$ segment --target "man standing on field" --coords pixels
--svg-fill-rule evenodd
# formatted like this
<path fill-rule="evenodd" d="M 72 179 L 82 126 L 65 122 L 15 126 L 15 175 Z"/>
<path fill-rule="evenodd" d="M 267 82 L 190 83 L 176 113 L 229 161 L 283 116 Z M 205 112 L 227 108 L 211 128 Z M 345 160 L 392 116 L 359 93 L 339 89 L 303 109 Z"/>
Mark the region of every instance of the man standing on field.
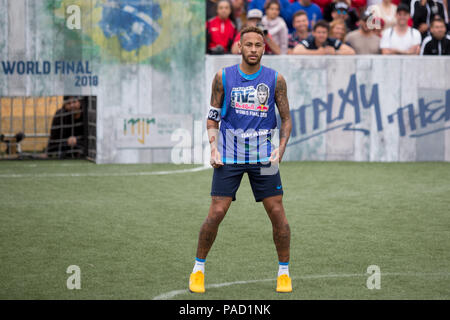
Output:
<path fill-rule="evenodd" d="M 216 237 L 219 226 L 235 197 L 244 173 L 248 174 L 255 200 L 263 203 L 273 227 L 273 238 L 278 255 L 279 265 L 276 292 L 292 292 L 292 286 L 288 268 L 290 253 L 290 230 L 282 202 L 283 190 L 278 165 L 282 158 L 289 138 L 292 126 L 288 104 L 286 83 L 284 77 L 276 71 L 261 65 L 261 60 L 265 47 L 263 31 L 257 27 L 246 27 L 241 32 L 241 38 L 238 44 L 242 59 L 240 64 L 222 69 L 216 74 L 212 84 L 211 106 L 208 114 L 207 125 L 209 140 L 211 147 L 211 164 L 214 168 L 211 193 L 212 199 L 208 215 L 202 225 L 199 235 L 195 264 L 190 277 L 189 288 L 190 292 L 205 293 L 204 277 L 206 257 Z M 273 148 L 272 141 L 277 125 L 275 110 L 275 103 L 279 111 L 281 122 L 279 148 Z"/>

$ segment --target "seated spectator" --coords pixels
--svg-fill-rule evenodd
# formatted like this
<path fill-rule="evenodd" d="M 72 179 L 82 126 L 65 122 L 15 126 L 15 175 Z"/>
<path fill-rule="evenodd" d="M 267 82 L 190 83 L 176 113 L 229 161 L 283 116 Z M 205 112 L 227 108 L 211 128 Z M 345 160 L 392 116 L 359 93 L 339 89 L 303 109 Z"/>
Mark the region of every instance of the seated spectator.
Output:
<path fill-rule="evenodd" d="M 244 26 L 253 26 L 258 27 L 262 29 L 265 35 L 265 54 L 280 54 L 281 52 L 280 48 L 276 42 L 272 38 L 270 34 L 267 29 L 266 30 L 262 24 L 263 11 L 257 9 L 253 9 L 248 11 L 247 16 L 247 24 Z M 234 54 L 240 54 L 238 44 L 240 40 L 241 36 L 240 31 L 236 36 L 233 43 L 231 51 Z"/>
<path fill-rule="evenodd" d="M 446 28 L 445 21 L 438 16 L 432 20 L 430 28 L 430 35 L 426 36 L 422 43 L 420 51 L 420 55 L 450 55 L 450 35 L 446 34 Z"/>
<path fill-rule="evenodd" d="M 207 26 L 208 53 L 213 54 L 220 54 L 229 53 L 234 38 L 236 34 L 236 29 L 234 23 L 230 20 L 230 16 L 232 12 L 231 7 L 231 3 L 227 0 L 220 0 L 217 4 L 217 16 L 207 21 L 206 28 Z"/>
<path fill-rule="evenodd" d="M 68 158 L 80 158 L 86 154 L 87 148 L 87 142 L 85 136 L 85 130 L 83 110 L 82 97 L 72 96 L 64 96 L 63 105 L 61 109 L 57 110 L 52 121 L 50 136 L 46 150 L 47 155 L 50 157 L 56 157 L 61 159 Z"/>
<path fill-rule="evenodd" d="M 284 20 L 279 16 L 280 10 L 280 6 L 278 0 L 271 0 L 266 3 L 265 9 L 266 13 L 262 20 L 262 23 L 277 44 L 280 48 L 282 54 L 287 54 L 288 44 L 288 28 Z"/>
<path fill-rule="evenodd" d="M 311 0 L 299 0 L 297 1 L 292 3 L 291 6 L 291 11 L 294 13 L 298 11 L 298 10 L 302 10 L 306 12 L 308 17 L 309 23 L 308 29 L 312 29 L 312 28 L 316 22 L 323 19 L 322 13 L 320 7 L 314 3 L 311 2 Z"/>
<path fill-rule="evenodd" d="M 380 37 L 375 34 L 373 29 L 369 29 L 367 25 L 367 21 L 371 16 L 370 12 L 365 11 L 361 16 L 359 23 L 359 29 L 349 32 L 344 40 L 355 50 L 356 54 L 380 54 Z"/>
<path fill-rule="evenodd" d="M 290 31 L 291 29 L 292 31 L 292 15 L 293 11 L 291 9 L 291 4 L 289 0 L 279 0 L 280 8 L 280 15 L 285 21 Z M 248 5 L 248 10 L 254 9 L 258 9 L 265 13 L 265 4 L 266 4 L 268 0 L 252 0 Z"/>
<path fill-rule="evenodd" d="M 345 43 L 345 37 L 347 33 L 347 29 L 345 21 L 340 19 L 335 19 L 337 20 L 333 20 L 330 24 L 330 37 L 333 38 L 340 40 L 340 41 Z"/>
<path fill-rule="evenodd" d="M 389 28 L 395 26 L 396 22 L 396 14 L 397 6 L 394 4 L 392 4 L 391 0 L 382 0 L 382 2 L 378 4 L 368 7 L 368 9 L 375 17 L 380 18 L 384 21 L 385 28 Z"/>
<path fill-rule="evenodd" d="M 309 24 L 307 15 L 305 11 L 300 10 L 294 13 L 292 22 L 295 30 L 289 34 L 288 49 L 288 54 L 292 54 L 292 51 L 296 45 L 297 45 L 303 40 L 304 40 L 312 34 L 308 30 L 308 24 Z"/>
<path fill-rule="evenodd" d="M 339 40 L 328 37 L 329 33 L 329 24 L 325 21 L 318 21 L 313 28 L 312 36 L 303 41 L 293 49 L 293 54 L 312 55 L 350 55 L 355 54 L 355 51 L 350 47 Z"/>
<path fill-rule="evenodd" d="M 347 4 L 348 9 L 347 9 L 349 17 L 354 21 L 355 25 L 359 18 L 358 19 L 359 15 L 358 12 L 362 10 L 362 8 L 357 11 L 352 5 L 353 2 L 350 0 L 334 0 L 326 6 L 323 11 L 323 16 L 325 21 L 331 22 L 333 19 L 332 13 L 335 9 L 335 7 L 338 2 L 342 2 L 346 4 Z M 366 0 L 361 0 L 364 1 Z"/>
<path fill-rule="evenodd" d="M 426 0 L 412 0 L 410 7 L 411 16 L 413 20 L 413 27 L 419 30 L 420 33 L 424 36 L 426 35 L 430 25 L 431 20 L 433 20 L 435 16 L 440 16 L 444 20 L 446 24 L 449 22 L 446 14 L 444 5 L 443 5 L 442 1 Z"/>
<path fill-rule="evenodd" d="M 408 21 L 410 17 L 409 8 L 403 4 L 398 4 L 396 16 L 397 24 L 393 27 L 385 29 L 382 34 L 382 38 L 380 42 L 380 47 L 383 54 L 404 54 L 415 55 L 419 54 L 421 39 L 421 35 L 418 30 L 408 26 Z"/>
<path fill-rule="evenodd" d="M 355 10 L 355 9 L 349 7 L 345 0 L 338 0 L 337 2 L 333 3 L 331 9 L 331 13 L 332 21 L 339 19 L 345 21 L 348 31 L 352 31 L 358 28 L 356 24 L 358 20 L 358 16 Z"/>
<path fill-rule="evenodd" d="M 245 10 L 246 5 L 246 1 L 244 0 L 232 0 L 233 13 L 237 31 L 238 30 L 241 30 L 242 26 L 246 23 L 246 8 Z"/>

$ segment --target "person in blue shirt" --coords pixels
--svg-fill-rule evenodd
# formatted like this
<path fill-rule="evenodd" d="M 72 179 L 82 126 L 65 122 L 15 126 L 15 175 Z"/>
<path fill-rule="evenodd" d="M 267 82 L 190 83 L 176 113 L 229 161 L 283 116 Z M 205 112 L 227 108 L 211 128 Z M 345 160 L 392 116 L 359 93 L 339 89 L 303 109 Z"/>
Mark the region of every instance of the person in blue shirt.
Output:
<path fill-rule="evenodd" d="M 293 14 L 299 10 L 304 10 L 307 14 L 309 22 L 309 29 L 313 29 L 312 28 L 316 22 L 323 19 L 323 16 L 320 7 L 316 4 L 311 2 L 311 0 L 298 0 L 298 1 L 291 4 L 291 10 L 292 14 Z"/>
<path fill-rule="evenodd" d="M 288 267 L 290 256 L 290 229 L 282 202 L 283 190 L 278 164 L 284 155 L 292 127 L 292 121 L 290 115 L 286 81 L 283 76 L 274 70 L 261 64 L 261 60 L 265 49 L 265 34 L 259 27 L 250 26 L 242 29 L 239 48 L 242 58 L 240 63 L 219 70 L 214 77 L 211 93 L 211 104 L 207 118 L 207 128 L 211 151 L 210 165 L 214 168 L 211 189 L 211 202 L 208 214 L 200 230 L 194 267 L 189 279 L 189 291 L 197 293 L 205 293 L 205 260 L 215 240 L 219 227 L 236 195 L 244 174 L 247 173 L 255 200 L 262 203 L 272 224 L 273 238 L 277 252 L 279 264 L 276 292 L 292 292 L 292 285 Z M 276 108 L 280 116 L 279 137 L 275 138 L 277 125 Z M 272 145 L 279 139 L 279 146 Z"/>
<path fill-rule="evenodd" d="M 293 13 L 291 9 L 291 4 L 289 0 L 279 0 L 280 6 L 280 15 L 285 21 L 289 29 L 289 31 L 293 31 L 292 20 L 292 15 Z M 266 1 L 267 0 L 253 0 L 249 3 L 248 8 L 248 10 L 254 9 L 258 9 L 262 11 L 265 13 L 265 8 L 264 8 Z"/>

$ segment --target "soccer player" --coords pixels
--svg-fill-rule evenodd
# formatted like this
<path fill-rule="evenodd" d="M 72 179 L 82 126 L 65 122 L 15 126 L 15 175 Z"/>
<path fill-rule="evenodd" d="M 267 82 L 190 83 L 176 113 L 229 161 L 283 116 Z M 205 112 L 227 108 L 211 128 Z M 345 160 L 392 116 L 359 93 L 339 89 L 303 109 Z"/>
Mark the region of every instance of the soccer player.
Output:
<path fill-rule="evenodd" d="M 235 197 L 244 173 L 248 174 L 255 200 L 263 203 L 273 227 L 273 238 L 278 255 L 279 265 L 276 292 L 292 292 L 292 285 L 288 268 L 290 253 L 290 228 L 286 218 L 282 200 L 283 193 L 278 164 L 282 159 L 290 134 L 292 126 L 289 109 L 286 81 L 282 75 L 271 69 L 261 65 L 261 59 L 265 49 L 264 34 L 261 28 L 250 26 L 242 29 L 239 48 L 242 58 L 241 63 L 222 69 L 216 74 L 212 84 L 211 106 L 208 114 L 207 127 L 211 150 L 210 163 L 214 169 L 211 192 L 212 197 L 208 215 L 200 228 L 195 264 L 189 280 L 190 292 L 205 293 L 204 277 L 206 257 L 216 237 L 219 226 Z M 272 145 L 274 135 L 277 125 L 275 110 L 275 103 L 278 108 L 281 120 L 278 149 Z"/>

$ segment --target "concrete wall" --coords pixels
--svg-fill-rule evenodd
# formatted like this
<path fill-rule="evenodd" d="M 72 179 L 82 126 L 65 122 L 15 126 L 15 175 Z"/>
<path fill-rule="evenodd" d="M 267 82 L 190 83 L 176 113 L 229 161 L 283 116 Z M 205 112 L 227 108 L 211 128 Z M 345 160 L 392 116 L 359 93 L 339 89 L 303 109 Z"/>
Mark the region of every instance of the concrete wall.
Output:
<path fill-rule="evenodd" d="M 205 129 L 205 117 L 209 102 L 212 78 L 219 68 L 240 62 L 240 56 L 204 56 L 204 18 L 205 2 L 201 0 L 125 0 L 119 1 L 81 0 L 14 1 L 0 0 L 0 56 L 0 96 L 38 96 L 72 94 L 97 95 L 97 163 L 177 162 L 200 163 L 208 160 L 208 147 Z M 284 75 L 288 85 L 288 93 L 294 125 L 285 160 L 409 161 L 450 161 L 450 57 L 395 57 L 373 56 L 331 57 L 264 56 L 263 63 Z M 66 9 L 75 4 L 81 9 L 80 29 L 70 29 L 67 23 L 74 15 Z M 3 63 L 29 65 L 28 72 L 16 69 L 6 74 Z M 73 62 L 75 71 L 67 71 Z M 50 69 L 43 73 L 45 65 L 50 65 Z"/>
<path fill-rule="evenodd" d="M 175 142 L 170 141 L 171 134 L 178 128 L 192 130 L 193 121 L 202 111 L 203 91 L 204 75 L 204 59 L 205 37 L 204 30 L 205 2 L 201 0 L 108 0 L 49 0 L 43 1 L 21 0 L 0 0 L 0 96 L 36 96 L 76 94 L 97 96 L 97 163 L 167 162 Z M 69 9 L 73 4 L 80 8 L 80 29 L 70 29 L 69 25 L 75 22 L 73 12 Z M 16 69 L 5 72 L 3 62 L 11 68 L 15 62 Z M 28 70 L 17 69 L 18 63 L 20 67 L 31 66 Z M 67 69 L 74 63 L 75 72 Z M 49 73 L 43 70 L 50 65 Z"/>
<path fill-rule="evenodd" d="M 262 63 L 277 70 L 286 78 L 293 125 L 293 129 L 286 153 L 286 160 L 339 160 L 362 161 L 450 161 L 450 57 L 353 56 L 349 57 L 335 57 L 265 56 Z M 223 66 L 239 63 L 240 57 L 228 56 L 219 57 L 211 56 L 206 59 L 206 82 L 211 83 L 214 73 Z M 207 96 L 211 93 L 208 87 Z"/>

